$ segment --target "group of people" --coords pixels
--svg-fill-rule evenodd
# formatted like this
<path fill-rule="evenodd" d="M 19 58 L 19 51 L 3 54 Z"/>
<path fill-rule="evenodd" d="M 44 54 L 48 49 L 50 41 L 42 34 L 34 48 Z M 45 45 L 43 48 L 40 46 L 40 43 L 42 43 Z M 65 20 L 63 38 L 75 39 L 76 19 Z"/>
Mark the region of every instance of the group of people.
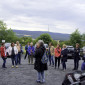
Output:
<path fill-rule="evenodd" d="M 49 48 L 46 49 L 46 53 L 48 58 L 49 58 L 49 67 L 50 65 L 55 66 L 55 69 L 56 69 L 56 66 L 59 69 L 60 66 L 60 61 L 62 63 L 62 68 L 63 70 L 66 70 L 66 63 L 68 58 L 67 53 L 68 54 L 68 49 L 67 49 L 65 44 L 63 46 L 62 50 L 59 44 L 57 44 L 57 47 L 55 49 L 54 46 L 52 46 L 52 43 L 49 43 Z M 79 44 L 78 43 L 76 43 L 76 48 L 74 49 L 74 69 L 73 70 L 78 70 L 78 67 L 79 67 L 79 60 L 80 60 L 80 48 L 79 48 Z M 54 63 L 54 58 L 55 58 L 55 63 Z M 55 65 L 54 65 L 55 64 Z"/>
<path fill-rule="evenodd" d="M 48 63 L 50 67 L 51 66 L 56 68 L 54 69 L 58 68 L 59 70 L 60 66 L 60 63 L 62 63 L 62 70 L 64 70 L 65 72 L 66 68 L 66 64 L 68 57 L 67 58 L 68 51 L 65 44 L 64 44 L 62 49 L 58 43 L 56 47 L 55 47 L 51 44 L 53 43 L 49 43 L 49 47 L 47 48 L 45 48 L 43 40 L 39 40 L 36 44 L 36 46 L 34 47 L 32 42 L 27 44 L 25 47 L 26 53 L 24 59 L 26 59 L 28 55 L 28 64 L 32 64 L 33 65 L 34 63 L 34 69 L 37 70 L 37 82 L 40 83 L 44 83 L 45 81 L 45 75 L 44 71 L 48 69 Z M 11 43 L 11 45 L 8 49 L 8 55 L 11 56 L 12 63 L 12 67 L 13 69 L 15 65 L 17 69 L 19 63 L 20 65 L 21 63 L 21 47 L 18 41 L 15 43 L 17 44 Z M 80 50 L 79 45 L 80 44 L 76 43 L 76 48 L 74 50 L 74 69 L 72 70 L 78 70 L 79 66 L 80 54 Z M 3 60 L 3 64 L 2 67 L 5 68 L 6 68 L 6 64 L 5 66 L 7 55 L 5 45 L 3 42 L 2 45 L 0 49 L 1 53 L 1 56 Z M 42 60 L 43 56 L 44 57 L 47 57 L 48 61 L 48 62 L 43 63 Z M 84 61 L 81 68 L 83 69 L 81 70 L 85 70 L 85 58 Z M 35 58 L 35 62 L 33 61 L 34 59 L 32 58 Z M 55 58 L 55 62 L 54 60 Z M 45 56 L 44 55 L 45 53 Z"/>
<path fill-rule="evenodd" d="M 17 69 L 18 67 L 18 63 L 20 66 L 21 62 L 21 47 L 19 43 L 19 41 L 17 41 L 16 44 L 16 46 L 14 42 L 12 42 L 10 46 L 6 49 L 5 44 L 6 43 L 2 43 L 1 48 L 0 46 L 1 58 L 3 59 L 3 63 L 2 68 L 8 68 L 6 66 L 6 62 L 7 56 L 10 56 L 12 63 L 12 68 L 16 67 Z"/>

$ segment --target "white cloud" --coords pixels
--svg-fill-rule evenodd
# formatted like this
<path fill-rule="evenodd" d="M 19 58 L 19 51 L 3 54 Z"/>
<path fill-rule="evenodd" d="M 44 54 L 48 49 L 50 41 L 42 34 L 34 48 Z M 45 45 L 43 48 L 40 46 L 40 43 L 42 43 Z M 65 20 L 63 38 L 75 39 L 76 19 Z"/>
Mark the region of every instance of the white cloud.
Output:
<path fill-rule="evenodd" d="M 84 25 L 85 19 L 85 0 L 4 0 L 2 1 L 0 0 L 0 19 L 5 21 L 7 23 L 8 27 L 10 27 L 14 29 L 27 30 L 43 31 L 47 31 L 48 30 L 48 26 L 49 24 L 50 31 L 55 32 L 67 33 L 71 33 L 78 27 L 82 34 L 84 31 L 85 23 Z"/>

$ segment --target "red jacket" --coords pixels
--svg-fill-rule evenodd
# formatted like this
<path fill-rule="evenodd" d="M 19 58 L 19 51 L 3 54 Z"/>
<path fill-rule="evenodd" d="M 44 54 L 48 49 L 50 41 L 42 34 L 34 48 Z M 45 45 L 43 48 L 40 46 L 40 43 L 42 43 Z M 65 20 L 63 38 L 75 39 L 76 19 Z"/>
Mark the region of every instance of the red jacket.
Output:
<path fill-rule="evenodd" d="M 61 48 L 57 49 L 59 48 L 55 48 L 55 57 L 60 57 L 61 53 Z"/>
<path fill-rule="evenodd" d="M 1 52 L 1 57 L 6 57 L 7 56 L 6 49 L 6 48 L 1 46 L 0 50 Z"/>

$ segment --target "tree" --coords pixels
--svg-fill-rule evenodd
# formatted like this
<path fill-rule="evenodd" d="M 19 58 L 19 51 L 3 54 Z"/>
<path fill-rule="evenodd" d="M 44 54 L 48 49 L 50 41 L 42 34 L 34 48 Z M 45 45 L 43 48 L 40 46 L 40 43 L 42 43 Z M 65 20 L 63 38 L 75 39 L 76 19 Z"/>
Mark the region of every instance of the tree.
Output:
<path fill-rule="evenodd" d="M 43 40 L 44 42 L 44 43 L 48 44 L 53 41 L 52 40 L 51 36 L 47 33 L 43 33 L 45 34 L 41 34 L 36 40 L 36 42 L 39 40 Z"/>
<path fill-rule="evenodd" d="M 82 35 L 82 46 L 85 46 L 85 33 L 83 34 Z"/>
<path fill-rule="evenodd" d="M 2 40 L 5 40 L 7 42 L 16 42 L 14 41 L 18 39 L 18 38 L 11 28 L 9 29 L 7 29 L 6 23 L 5 23 L 2 21 L 0 21 L 0 44 Z"/>
<path fill-rule="evenodd" d="M 76 29 L 75 32 L 72 33 L 70 37 L 70 41 L 71 45 L 73 45 L 75 48 L 75 44 L 78 43 L 79 43 L 81 47 L 82 38 L 80 32 L 79 33 L 78 29 Z"/>

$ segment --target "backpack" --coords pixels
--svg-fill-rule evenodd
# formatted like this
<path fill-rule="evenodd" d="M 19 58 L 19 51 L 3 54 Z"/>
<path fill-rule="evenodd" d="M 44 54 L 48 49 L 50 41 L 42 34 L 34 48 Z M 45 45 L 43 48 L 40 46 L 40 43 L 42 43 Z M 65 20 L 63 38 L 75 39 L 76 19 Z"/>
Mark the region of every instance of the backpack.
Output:
<path fill-rule="evenodd" d="M 48 62 L 48 59 L 46 55 L 46 51 L 42 57 L 41 61 L 44 65 L 45 64 Z"/>

